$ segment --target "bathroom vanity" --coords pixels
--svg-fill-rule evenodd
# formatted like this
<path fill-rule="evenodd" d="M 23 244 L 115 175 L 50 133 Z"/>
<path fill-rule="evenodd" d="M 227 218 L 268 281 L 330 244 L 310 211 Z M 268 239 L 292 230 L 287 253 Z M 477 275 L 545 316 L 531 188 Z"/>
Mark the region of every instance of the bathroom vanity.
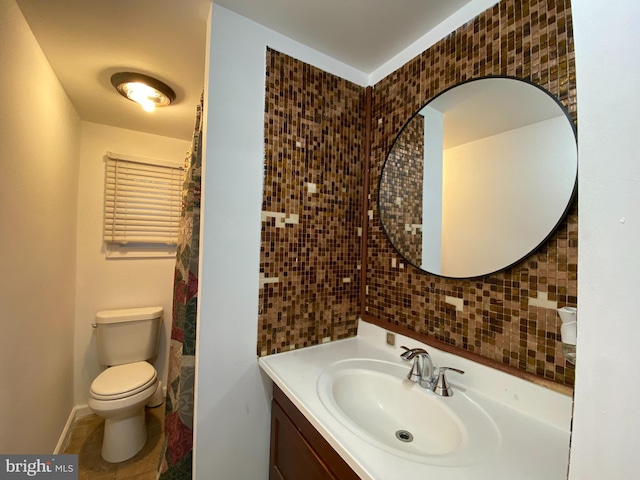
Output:
<path fill-rule="evenodd" d="M 474 362 L 433 348 L 397 334 L 395 346 L 386 345 L 386 330 L 361 321 L 357 337 L 261 358 L 258 363 L 274 382 L 271 441 L 270 478 L 292 480 L 297 478 L 314 479 L 335 479 L 395 480 L 399 478 L 484 479 L 560 480 L 566 478 L 569 448 L 571 397 Z M 453 388 L 453 397 L 442 397 L 405 379 L 411 365 L 400 360 L 401 345 L 423 348 L 429 352 L 436 367 L 449 366 L 465 371 L 464 376 L 449 371 L 449 383 Z"/>
<path fill-rule="evenodd" d="M 360 478 L 336 452 L 330 445 L 278 387 L 274 384 L 272 406 L 271 423 L 270 479 L 290 479 L 321 480 L 329 479 L 356 480 Z"/>

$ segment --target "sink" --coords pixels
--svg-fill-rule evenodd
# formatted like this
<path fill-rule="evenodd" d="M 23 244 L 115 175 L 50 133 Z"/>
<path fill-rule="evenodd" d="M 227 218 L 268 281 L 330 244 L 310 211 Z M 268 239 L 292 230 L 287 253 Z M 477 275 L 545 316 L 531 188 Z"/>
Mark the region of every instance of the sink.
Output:
<path fill-rule="evenodd" d="M 364 440 L 380 449 L 407 459 L 426 464 L 445 466 L 462 466 L 482 462 L 496 452 L 501 443 L 500 432 L 490 416 L 462 390 L 454 386 L 455 394 L 451 397 L 440 397 L 405 378 L 410 366 L 369 359 L 350 359 L 333 363 L 322 371 L 317 384 L 318 394 L 323 405 L 340 423 Z"/>

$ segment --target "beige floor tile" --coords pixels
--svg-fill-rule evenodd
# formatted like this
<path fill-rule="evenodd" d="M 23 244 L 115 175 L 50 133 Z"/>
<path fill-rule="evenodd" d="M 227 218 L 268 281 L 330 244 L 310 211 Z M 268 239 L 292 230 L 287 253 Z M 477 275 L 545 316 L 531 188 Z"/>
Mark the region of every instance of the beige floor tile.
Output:
<path fill-rule="evenodd" d="M 64 449 L 65 453 L 71 453 L 80 454 L 81 450 L 93 449 L 96 445 L 99 447 L 101 446 L 104 429 L 104 423 L 98 416 L 93 416 L 92 423 L 79 426 L 74 425 L 69 439 L 67 445 Z"/>
<path fill-rule="evenodd" d="M 118 475 L 116 480 L 156 480 L 157 478 L 157 473 L 153 472 L 144 472 L 146 473 L 142 473 L 131 476 L 126 476 L 122 477 Z"/>
<path fill-rule="evenodd" d="M 102 419 L 99 416 L 91 414 L 77 419 L 74 426 L 74 429 L 78 428 L 79 429 L 84 427 L 93 428 L 102 423 Z"/>
<path fill-rule="evenodd" d="M 117 480 L 115 472 L 100 472 L 88 471 L 80 469 L 79 472 L 78 480 Z"/>
<path fill-rule="evenodd" d="M 104 420 L 96 415 L 92 415 L 78 419 L 73 427 L 67 444 L 63 453 L 78 454 L 79 480 L 156 480 L 164 439 L 164 405 L 152 409 L 146 409 L 148 439 L 142 450 L 130 460 L 115 464 L 107 462 L 101 457 L 102 439 L 104 431 Z"/>

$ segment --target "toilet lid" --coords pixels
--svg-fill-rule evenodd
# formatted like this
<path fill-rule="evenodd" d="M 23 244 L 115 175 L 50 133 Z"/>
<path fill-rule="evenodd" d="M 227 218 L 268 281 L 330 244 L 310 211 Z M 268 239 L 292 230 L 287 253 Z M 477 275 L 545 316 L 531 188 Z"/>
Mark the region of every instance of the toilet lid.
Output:
<path fill-rule="evenodd" d="M 156 381 L 157 375 L 153 366 L 143 361 L 134 363 L 115 366 L 109 368 L 102 372 L 91 384 L 91 394 L 93 398 L 100 400 L 113 400 L 133 395 L 147 388 Z"/>

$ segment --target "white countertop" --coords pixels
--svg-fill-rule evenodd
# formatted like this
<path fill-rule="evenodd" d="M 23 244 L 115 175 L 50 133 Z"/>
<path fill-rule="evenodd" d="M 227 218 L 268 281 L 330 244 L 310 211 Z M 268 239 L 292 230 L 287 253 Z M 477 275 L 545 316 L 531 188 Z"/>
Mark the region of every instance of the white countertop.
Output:
<path fill-rule="evenodd" d="M 566 479 L 569 450 L 571 407 L 572 401 L 570 397 L 467 359 L 450 354 L 397 334 L 395 347 L 386 345 L 386 330 L 360 320 L 357 337 L 259 358 L 259 365 L 327 441 L 363 480 L 396 480 L 400 478 L 434 478 L 449 480 L 561 480 Z M 456 379 L 453 374 L 448 378 L 450 385 L 464 388 L 465 394 L 484 409 L 494 421 L 501 435 L 501 444 L 497 451 L 488 458 L 476 464 L 457 467 L 434 466 L 405 459 L 381 449 L 364 440 L 332 415 L 322 403 L 317 390 L 317 381 L 325 367 L 338 361 L 355 358 L 376 359 L 404 365 L 408 373 L 409 365 L 400 360 L 401 346 L 426 348 L 430 354 L 435 366 L 450 366 L 464 370 L 466 374 Z"/>

